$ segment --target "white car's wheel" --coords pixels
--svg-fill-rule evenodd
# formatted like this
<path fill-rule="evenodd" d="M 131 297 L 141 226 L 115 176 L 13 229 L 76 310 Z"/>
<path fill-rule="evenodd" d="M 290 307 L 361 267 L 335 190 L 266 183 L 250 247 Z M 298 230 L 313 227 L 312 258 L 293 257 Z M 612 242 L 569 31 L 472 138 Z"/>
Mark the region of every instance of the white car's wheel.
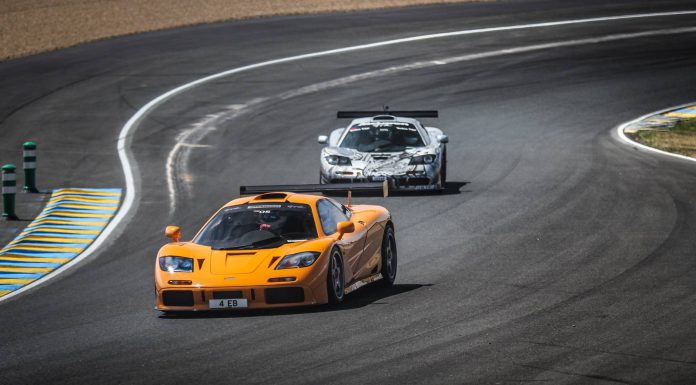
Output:
<path fill-rule="evenodd" d="M 440 182 L 441 188 L 445 188 L 446 184 L 447 170 L 447 158 L 446 147 L 443 151 L 441 166 L 440 171 Z"/>

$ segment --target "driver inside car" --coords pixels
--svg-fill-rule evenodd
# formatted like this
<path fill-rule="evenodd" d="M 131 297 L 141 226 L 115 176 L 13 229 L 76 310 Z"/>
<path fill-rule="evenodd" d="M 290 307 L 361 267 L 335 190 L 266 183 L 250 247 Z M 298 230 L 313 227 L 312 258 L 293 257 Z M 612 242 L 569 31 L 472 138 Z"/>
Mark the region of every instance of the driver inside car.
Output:
<path fill-rule="evenodd" d="M 278 235 L 280 235 L 287 218 L 280 215 L 279 211 L 271 210 L 259 214 L 259 230 L 263 230 L 270 231 Z"/>

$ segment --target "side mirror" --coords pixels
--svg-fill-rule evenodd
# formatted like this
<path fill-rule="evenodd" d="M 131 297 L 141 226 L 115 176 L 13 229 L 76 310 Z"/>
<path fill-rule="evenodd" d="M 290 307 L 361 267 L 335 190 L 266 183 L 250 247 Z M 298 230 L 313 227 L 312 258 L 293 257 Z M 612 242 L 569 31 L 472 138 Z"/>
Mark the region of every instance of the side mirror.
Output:
<path fill-rule="evenodd" d="M 336 230 L 339 234 L 339 238 L 340 240 L 343 236 L 343 235 L 347 233 L 351 233 L 355 231 L 355 226 L 353 222 L 347 221 L 342 221 L 337 224 Z"/>
<path fill-rule="evenodd" d="M 319 137 L 318 135 L 318 143 L 322 144 L 326 144 L 328 141 L 328 136 L 324 135 L 320 135 Z"/>
<path fill-rule="evenodd" d="M 177 226 L 167 226 L 165 230 L 165 235 L 170 238 L 171 238 L 173 242 L 179 242 L 180 238 L 180 234 L 181 232 L 179 227 Z"/>
<path fill-rule="evenodd" d="M 438 135 L 437 138 L 437 140 L 441 143 L 445 144 L 449 142 L 449 139 L 447 135 Z"/>

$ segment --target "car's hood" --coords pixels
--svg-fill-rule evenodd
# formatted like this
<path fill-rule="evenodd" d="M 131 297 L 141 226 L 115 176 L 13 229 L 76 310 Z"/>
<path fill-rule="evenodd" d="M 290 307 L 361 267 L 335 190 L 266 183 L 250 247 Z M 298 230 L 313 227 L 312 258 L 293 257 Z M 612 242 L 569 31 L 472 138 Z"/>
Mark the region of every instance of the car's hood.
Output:
<path fill-rule="evenodd" d="M 159 255 L 172 255 L 193 258 L 196 268 L 210 269 L 211 274 L 250 274 L 261 268 L 268 268 L 280 260 L 283 256 L 304 251 L 316 251 L 321 252 L 326 246 L 318 238 L 306 241 L 287 243 L 276 248 L 264 249 L 232 250 L 215 250 L 210 247 L 188 242 L 170 243 L 161 248 Z"/>
<path fill-rule="evenodd" d="M 327 155 L 337 155 L 350 158 L 353 168 L 362 169 L 365 175 L 377 175 L 382 174 L 389 175 L 400 171 L 405 172 L 408 168 L 411 158 L 422 155 L 430 154 L 434 154 L 434 149 L 427 147 L 423 147 L 407 149 L 402 152 L 370 153 L 364 152 L 360 152 L 356 150 L 336 147 L 331 147 L 325 149 Z"/>
<path fill-rule="evenodd" d="M 327 147 L 323 149 L 327 155 L 337 155 L 351 158 L 353 160 L 357 160 L 384 159 L 385 157 L 400 158 L 409 158 L 414 156 L 433 153 L 433 148 L 427 147 L 408 148 L 400 152 L 361 152 L 354 149 L 339 147 Z"/>
<path fill-rule="evenodd" d="M 248 274 L 253 273 L 259 269 L 269 268 L 281 258 L 286 255 L 308 250 L 307 245 L 310 241 L 288 243 L 276 248 L 268 249 L 228 250 L 211 250 L 210 259 L 210 265 L 211 273 L 216 274 Z"/>

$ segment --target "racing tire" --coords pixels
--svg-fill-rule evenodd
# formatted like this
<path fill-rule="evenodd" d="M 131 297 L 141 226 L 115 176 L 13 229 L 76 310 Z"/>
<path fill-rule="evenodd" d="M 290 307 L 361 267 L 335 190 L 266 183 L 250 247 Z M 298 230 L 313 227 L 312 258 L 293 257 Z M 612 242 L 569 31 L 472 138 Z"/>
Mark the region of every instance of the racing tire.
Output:
<path fill-rule="evenodd" d="M 384 231 L 381 254 L 382 254 L 381 269 L 382 280 L 380 280 L 382 287 L 389 287 L 393 286 L 397 272 L 397 252 L 394 231 L 391 225 L 388 225 Z"/>
<path fill-rule="evenodd" d="M 327 291 L 328 303 L 331 305 L 339 305 L 343 302 L 345 295 L 345 280 L 341 252 L 335 247 L 330 254 L 327 277 Z"/>
<path fill-rule="evenodd" d="M 445 189 L 446 185 L 447 171 L 447 156 L 446 147 L 443 151 L 442 161 L 441 165 L 440 176 L 440 180 L 441 188 Z"/>

